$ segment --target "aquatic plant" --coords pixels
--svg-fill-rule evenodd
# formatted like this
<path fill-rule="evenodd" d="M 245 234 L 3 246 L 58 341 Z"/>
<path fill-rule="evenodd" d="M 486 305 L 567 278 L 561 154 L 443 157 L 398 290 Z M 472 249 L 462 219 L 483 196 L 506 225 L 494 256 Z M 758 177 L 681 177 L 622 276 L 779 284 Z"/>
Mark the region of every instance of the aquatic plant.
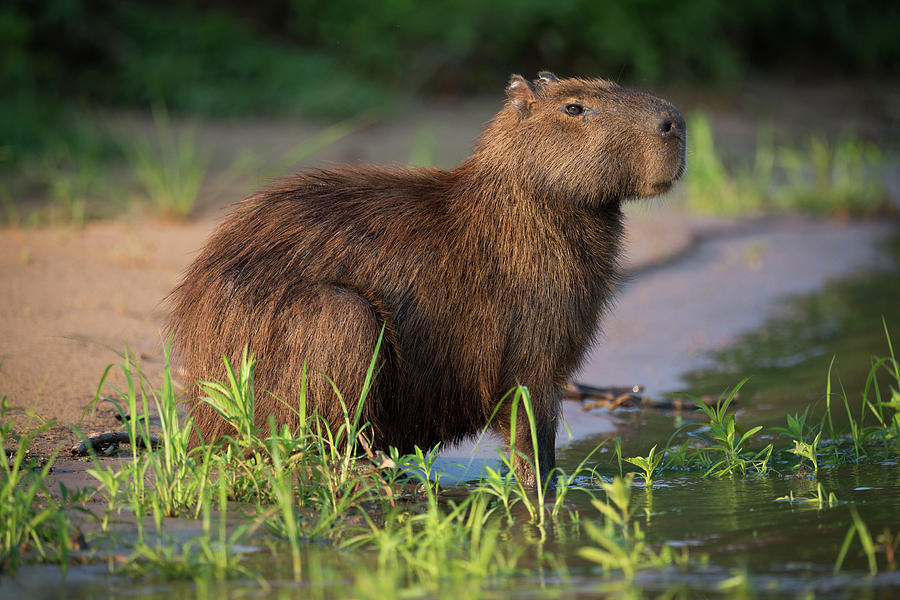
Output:
<path fill-rule="evenodd" d="M 720 396 L 715 405 L 710 405 L 699 400 L 696 401 L 697 409 L 708 418 L 708 445 L 697 450 L 696 454 L 709 464 L 706 474 L 718 477 L 737 474 L 744 476 L 749 468 L 760 474 L 765 474 L 773 448 L 772 443 L 755 453 L 746 452 L 745 445 L 750 438 L 762 430 L 762 426 L 755 426 L 745 431 L 737 425 L 734 411 L 729 410 L 734 399 L 749 378 L 745 378 L 727 393 Z"/>
<path fill-rule="evenodd" d="M 610 482 L 602 481 L 601 486 L 607 497 L 606 501 L 595 499 L 590 504 L 604 516 L 604 524 L 602 528 L 590 521 L 585 521 L 584 526 L 585 532 L 598 546 L 584 546 L 577 551 L 579 555 L 601 566 L 605 571 L 620 571 L 629 582 L 638 570 L 653 567 L 657 568 L 675 564 L 686 564 L 688 560 L 686 548 L 679 554 L 670 546 L 664 545 L 658 553 L 649 546 L 638 522 L 631 519 L 631 496 L 633 473 L 628 473 L 623 477 L 616 477 Z"/>
<path fill-rule="evenodd" d="M 812 442 L 805 442 L 798 440 L 793 440 L 794 447 L 791 451 L 792 453 L 809 460 L 812 466 L 813 473 L 817 473 L 818 469 L 817 452 L 819 441 L 821 437 L 821 432 L 818 432 Z M 798 466 L 798 468 L 802 468 L 802 461 Z"/>
<path fill-rule="evenodd" d="M 658 446 L 654 445 L 649 452 L 648 457 L 637 457 L 625 458 L 624 460 L 640 468 L 643 473 L 643 477 L 646 487 L 652 487 L 652 475 L 658 467 L 665 456 L 664 452 L 655 455 L 656 447 Z"/>
<path fill-rule="evenodd" d="M 489 508 L 489 495 L 470 494 L 458 501 L 446 499 L 446 510 L 433 495 L 426 499 L 424 510 L 413 513 L 402 511 L 383 523 L 376 523 L 369 515 L 364 515 L 369 529 L 343 544 L 349 548 L 372 548 L 377 557 L 376 573 L 384 577 L 392 577 L 398 570 L 413 589 L 434 592 L 448 585 L 453 586 L 462 580 L 485 581 L 488 577 L 509 576 L 515 572 L 526 547 L 515 549 L 500 543 L 502 532 L 499 521 L 491 518 L 493 510 Z"/>
<path fill-rule="evenodd" d="M 205 396 L 233 427 L 229 434 L 187 450 L 188 417 L 178 426 L 177 401 L 166 359 L 159 389 L 155 388 L 127 349 L 118 368 L 125 382 L 116 391 L 115 403 L 124 417 L 131 447 L 117 469 L 95 456 L 89 471 L 97 481 L 99 531 L 87 536 L 91 543 L 109 538 L 129 518 L 138 535 L 108 555 L 100 543 L 92 550 L 114 570 L 145 578 L 194 580 L 200 585 L 234 577 L 259 580 L 284 573 L 324 595 L 381 596 L 473 596 L 526 575 L 549 583 L 547 593 L 571 580 L 566 560 L 573 548 L 608 585 L 632 585 L 641 569 L 690 568 L 704 561 L 660 539 L 650 487 L 672 469 L 696 469 L 704 475 L 731 479 L 706 485 L 727 485 L 735 494 L 747 484 L 741 478 L 754 475 L 754 486 L 792 486 L 778 499 L 795 509 L 814 508 L 819 515 L 834 514 L 855 498 L 851 492 L 837 500 L 823 471 L 837 464 L 830 458 L 835 447 L 842 461 L 854 460 L 852 433 L 859 435 L 860 460 L 881 459 L 896 446 L 898 369 L 889 340 L 890 357 L 874 359 L 860 408 L 851 412 L 858 426 L 843 429 L 811 408 L 790 416 L 778 431 L 793 448 L 752 447 L 763 429 L 739 427 L 733 402 L 744 381 L 696 412 L 705 421 L 682 426 L 672 437 L 693 433 L 686 441 L 653 446 L 648 455 L 622 459 L 618 443 L 617 459 L 644 471 L 645 487 L 634 486 L 635 473 L 604 478 L 595 458 L 599 445 L 569 473 L 557 468 L 538 489 L 522 488 L 512 473 L 513 460 L 538 461 L 504 450 L 500 469 L 487 467 L 480 480 L 469 486 L 445 486 L 436 468 L 436 449 L 418 449 L 405 457 L 394 449 L 372 450 L 367 441 L 368 426 L 360 417 L 365 397 L 342 399 L 344 422 L 335 432 L 306 405 L 305 389 L 291 403 L 299 416 L 297 428 L 255 428 L 252 355 L 227 363 L 226 381 L 204 384 Z M 24 449 L 33 437 L 23 436 L 4 474 L 14 490 L 4 486 L 0 509 L 12 528 L 0 532 L 20 541 L 24 536 L 31 550 L 4 540 L 4 568 L 14 569 L 11 551 L 19 550 L 15 565 L 30 559 L 66 561 L 74 528 L 70 511 L 95 491 L 63 492 L 60 501 L 47 496 L 47 469 L 23 470 Z M 856 541 L 879 562 L 882 551 L 889 566 L 898 541 L 888 530 L 874 537 L 861 519 L 854 519 L 835 565 L 842 569 Z M 187 539 L 172 534 L 167 515 L 200 519 L 201 530 Z M 758 477 L 799 459 L 800 474 L 822 472 L 813 486 L 804 478 Z M 515 387 L 506 398 L 529 416 L 528 389 Z M 587 513 L 569 501 L 576 491 L 592 499 Z M 0 432 L 8 441 L 11 428 L 5 420 Z M 228 520 L 237 510 L 247 513 L 236 522 Z M 635 510 L 643 510 L 647 518 L 635 519 Z M 112 365 L 100 380 L 106 384 Z"/>
<path fill-rule="evenodd" d="M 121 488 L 119 480 L 125 480 L 129 488 L 128 502 L 152 507 L 158 521 L 165 516 L 198 515 L 210 477 L 210 456 L 214 448 L 206 445 L 189 451 L 188 442 L 191 431 L 191 422 L 182 427 L 178 412 L 178 400 L 172 379 L 168 347 L 164 356 L 163 380 L 161 389 L 155 388 L 137 364 L 135 356 L 126 348 L 119 369 L 126 383 L 123 390 L 114 388 L 119 398 L 109 398 L 126 427 L 132 461 L 124 469 L 125 475 L 114 473 L 112 467 L 103 465 L 96 461 L 91 473 L 101 483 L 115 483 L 107 492 Z M 160 423 L 158 439 L 151 430 L 150 413 L 151 404 Z M 111 364 L 103 373 L 93 405 L 99 401 L 99 394 L 112 368 Z M 145 452 L 141 450 L 159 445 L 158 452 Z M 116 498 L 108 496 L 111 508 Z M 93 453 L 90 443 L 87 448 Z"/>
<path fill-rule="evenodd" d="M 787 502 L 791 504 L 816 504 L 818 508 L 831 507 L 838 505 L 838 500 L 833 491 L 826 494 L 824 488 L 820 482 L 817 482 L 815 495 L 805 496 L 795 496 L 792 489 L 787 496 L 777 497 L 775 501 L 783 502 Z"/>
<path fill-rule="evenodd" d="M 256 573 L 240 564 L 242 555 L 235 550 L 237 544 L 255 524 L 251 521 L 244 522 L 229 533 L 227 520 L 228 516 L 227 498 L 224 487 L 217 486 L 216 506 L 217 516 L 214 530 L 211 499 L 207 497 L 201 502 L 202 533 L 184 542 L 168 534 L 164 529 L 157 527 L 155 543 L 148 543 L 143 535 L 138 537 L 131 552 L 119 569 L 125 574 L 135 577 L 151 577 L 167 579 L 191 579 L 202 582 L 212 579 L 226 579 L 239 577 L 260 579 Z"/>
<path fill-rule="evenodd" d="M 60 563 L 64 571 L 68 565 L 70 551 L 73 544 L 74 527 L 65 514 L 64 507 L 51 498 L 47 486 L 47 479 L 57 453 L 52 454 L 43 464 L 25 458 L 32 441 L 50 426 L 46 423 L 42 423 L 25 434 L 13 435 L 8 399 L 5 395 L 0 402 L 0 446 L 6 451 L 14 443 L 15 448 L 8 457 L 5 451 L 0 472 L 0 548 L 0 573 L 7 571 L 14 573 L 23 561 L 23 555 L 32 550 L 44 561 Z"/>
<path fill-rule="evenodd" d="M 851 545 L 854 537 L 858 537 L 868 563 L 869 574 L 874 575 L 878 572 L 877 561 L 875 555 L 875 545 L 867 527 L 865 523 L 860 516 L 855 506 L 851 506 L 849 510 L 852 518 L 852 523 L 847 532 L 835 563 L 834 570 L 835 574 L 839 572 Z"/>

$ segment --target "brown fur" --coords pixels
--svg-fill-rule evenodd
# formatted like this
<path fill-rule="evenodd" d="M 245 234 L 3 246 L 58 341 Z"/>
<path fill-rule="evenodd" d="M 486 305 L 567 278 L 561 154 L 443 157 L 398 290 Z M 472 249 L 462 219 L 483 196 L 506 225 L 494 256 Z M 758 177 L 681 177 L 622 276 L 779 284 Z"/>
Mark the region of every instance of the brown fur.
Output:
<path fill-rule="evenodd" d="M 222 353 L 236 357 L 246 345 L 256 355 L 257 425 L 264 428 L 271 413 L 279 424 L 297 425 L 295 414 L 272 396 L 296 403 L 304 364 L 308 366 L 308 404 L 335 427 L 343 423 L 343 411 L 323 373 L 332 378 L 348 403 L 357 400 L 382 325 L 385 329 L 378 374 L 363 411 L 377 447 L 395 446 L 402 452 L 460 440 L 483 429 L 503 394 L 518 383 L 529 387 L 536 412 L 540 468 L 545 475 L 554 465 L 554 445 L 561 388 L 583 357 L 616 285 L 622 200 L 662 193 L 684 172 L 685 125 L 678 111 L 664 100 L 602 80 L 558 79 L 545 72 L 533 84 L 516 75 L 510 80 L 507 103 L 486 128 L 472 156 L 453 170 L 343 166 L 294 176 L 243 201 L 217 229 L 172 294 L 171 330 L 189 381 L 222 379 Z M 227 432 L 224 422 L 204 403 L 194 402 L 193 415 L 206 440 Z M 508 439 L 510 420 L 508 401 L 489 425 Z M 535 455 L 523 421 L 513 444 L 527 456 Z M 516 474 L 533 484 L 534 474 L 519 463 Z M 566 114 L 568 103 L 585 107 L 581 115 Z"/>

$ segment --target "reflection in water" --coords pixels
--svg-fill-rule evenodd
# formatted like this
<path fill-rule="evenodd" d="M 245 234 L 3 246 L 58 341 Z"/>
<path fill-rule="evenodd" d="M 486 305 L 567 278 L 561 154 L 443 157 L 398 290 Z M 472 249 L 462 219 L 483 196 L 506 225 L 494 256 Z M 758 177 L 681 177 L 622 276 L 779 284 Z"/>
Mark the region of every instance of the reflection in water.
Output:
<path fill-rule="evenodd" d="M 870 579 L 831 573 L 852 519 L 848 507 L 856 506 L 873 536 L 887 529 L 896 535 L 900 526 L 900 471 L 896 457 L 900 452 L 894 440 L 894 447 L 880 450 L 877 464 L 843 464 L 798 478 L 791 464 L 775 464 L 770 476 L 720 480 L 672 470 L 655 473 L 652 490 L 637 485 L 632 498 L 650 541 L 689 547 L 695 557 L 706 553 L 720 578 L 703 584 L 704 575 L 693 572 L 683 580 L 687 588 L 713 593 L 721 581 L 722 570 L 734 569 L 753 580 L 756 591 L 770 589 L 772 597 L 794 597 L 812 592 L 818 597 L 887 597 L 900 586 L 900 573 L 888 571 Z M 859 418 L 862 395 L 873 357 L 888 354 L 882 316 L 897 350 L 900 343 L 900 239 L 891 244 L 892 259 L 883 269 L 831 284 L 822 293 L 792 300 L 781 318 L 742 338 L 736 346 L 715 354 L 713 367 L 687 374 L 685 394 L 717 394 L 729 389 L 743 376 L 751 376 L 738 401 L 737 421 L 745 428 L 763 424 L 767 429 L 753 440 L 757 448 L 772 442 L 787 447 L 789 441 L 768 428 L 785 425 L 785 415 L 800 412 L 811 403 L 816 420 L 824 413 L 827 365 L 836 356 L 832 391 L 845 390 L 855 418 Z M 656 414 L 645 411 L 620 411 L 613 414 L 618 418 L 624 456 L 645 456 L 652 445 L 664 443 L 683 423 L 701 419 L 690 411 L 679 414 Z M 610 437 L 602 435 L 576 442 L 562 451 L 559 463 L 569 469 L 592 447 Z M 857 543 L 841 570 L 866 572 L 866 560 Z M 833 492 L 837 503 L 776 501 L 791 494 L 796 499 L 815 498 L 820 484 L 826 497 Z M 594 466 L 607 477 L 619 473 L 615 458 L 606 453 Z M 833 397 L 835 427 L 842 429 L 848 420 L 840 395 Z M 643 589 L 663 590 L 673 582 L 654 580 L 659 574 L 648 574 Z M 584 519 L 591 513 L 588 501 L 578 501 Z M 885 565 L 884 553 L 877 559 Z"/>

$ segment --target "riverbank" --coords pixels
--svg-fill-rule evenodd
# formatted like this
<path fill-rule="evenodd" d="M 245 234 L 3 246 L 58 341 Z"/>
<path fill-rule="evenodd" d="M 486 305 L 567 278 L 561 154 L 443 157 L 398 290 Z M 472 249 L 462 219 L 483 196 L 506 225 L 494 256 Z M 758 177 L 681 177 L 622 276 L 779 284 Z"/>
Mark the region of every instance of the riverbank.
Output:
<path fill-rule="evenodd" d="M 784 296 L 812 292 L 830 280 L 878 264 L 882 257 L 877 246 L 895 227 L 891 222 L 814 220 L 795 217 L 744 220 L 700 218 L 662 204 L 628 207 L 625 269 L 628 276 L 576 380 L 593 386 L 641 385 L 652 395 L 678 388 L 680 375 L 702 364 L 707 353 L 727 345 L 739 334 L 760 325 Z M 162 329 L 166 313 L 165 297 L 218 220 L 213 217 L 179 225 L 157 221 L 92 223 L 81 229 L 50 228 L 30 230 L 8 229 L 0 231 L 0 275 L 6 284 L 0 291 L 0 329 L 6 333 L 0 340 L 0 388 L 12 404 L 59 423 L 37 442 L 36 452 L 48 454 L 56 444 L 75 443 L 69 427 L 80 422 L 86 433 L 119 428 L 111 407 L 103 404 L 82 419 L 106 366 L 119 360 L 116 353 L 130 348 L 151 380 L 161 375 L 163 363 Z M 588 417 L 574 403 L 565 409 L 573 436 L 582 437 L 613 429 L 611 422 L 601 413 Z M 113 369 L 106 385 L 122 384 L 121 374 Z M 561 430 L 560 444 L 569 439 Z"/>

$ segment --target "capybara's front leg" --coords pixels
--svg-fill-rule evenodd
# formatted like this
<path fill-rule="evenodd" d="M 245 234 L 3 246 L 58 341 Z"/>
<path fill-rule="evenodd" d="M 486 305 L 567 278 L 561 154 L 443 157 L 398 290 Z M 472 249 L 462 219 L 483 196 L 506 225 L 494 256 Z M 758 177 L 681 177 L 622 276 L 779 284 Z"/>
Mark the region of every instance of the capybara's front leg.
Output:
<path fill-rule="evenodd" d="M 551 398 L 548 410 L 551 414 L 544 415 L 538 422 L 537 433 L 538 445 L 539 470 L 541 477 L 541 485 L 543 485 L 552 474 L 556 466 L 555 453 L 555 446 L 556 434 L 558 426 L 558 416 L 559 398 Z"/>
<path fill-rule="evenodd" d="M 515 431 L 512 430 L 512 405 L 501 411 L 497 431 L 509 441 L 514 451 L 513 461 L 516 477 L 527 486 L 543 486 L 555 467 L 555 440 L 558 421 L 558 398 L 550 394 L 535 394 L 531 394 L 534 417 L 535 435 L 533 436 L 528 416 L 524 405 L 520 403 L 516 408 Z M 537 443 L 536 450 L 533 442 L 536 437 Z M 533 468 L 537 466 L 537 475 Z"/>

